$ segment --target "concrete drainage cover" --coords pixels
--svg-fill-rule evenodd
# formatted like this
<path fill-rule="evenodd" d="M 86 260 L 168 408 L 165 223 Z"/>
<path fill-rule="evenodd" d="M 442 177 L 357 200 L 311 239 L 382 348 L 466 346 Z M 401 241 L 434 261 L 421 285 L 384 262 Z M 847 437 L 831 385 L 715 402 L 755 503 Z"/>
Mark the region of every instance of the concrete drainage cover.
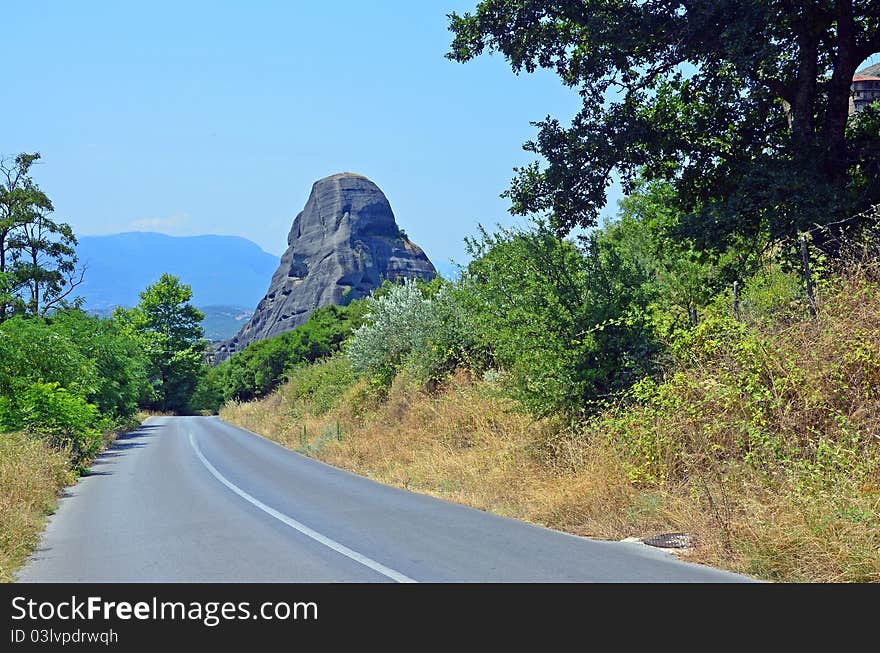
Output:
<path fill-rule="evenodd" d="M 692 541 L 690 535 L 686 533 L 668 533 L 656 535 L 651 537 L 644 538 L 640 541 L 647 545 L 654 547 L 680 549 L 692 547 Z"/>

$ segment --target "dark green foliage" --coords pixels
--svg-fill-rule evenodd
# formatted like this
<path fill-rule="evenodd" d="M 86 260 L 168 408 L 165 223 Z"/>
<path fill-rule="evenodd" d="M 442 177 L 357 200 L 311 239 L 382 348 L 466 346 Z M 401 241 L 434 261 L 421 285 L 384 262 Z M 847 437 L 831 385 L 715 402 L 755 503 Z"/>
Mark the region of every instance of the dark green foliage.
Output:
<path fill-rule="evenodd" d="M 53 327 L 44 320 L 16 317 L 0 324 L 0 394 L 13 397 L 22 387 L 38 382 L 56 382 L 66 388 L 85 394 L 91 374 L 91 363 L 65 331 Z"/>
<path fill-rule="evenodd" d="M 492 236 L 483 231 L 479 240 L 468 241 L 474 258 L 462 280 L 464 300 L 479 339 L 508 378 L 508 384 L 524 405 L 539 414 L 561 411 L 571 414 L 589 412 L 617 391 L 625 388 L 651 370 L 656 346 L 645 311 L 650 295 L 645 289 L 649 275 L 596 237 L 589 238 L 582 252 L 571 242 L 559 239 L 541 223 L 533 231 L 503 230 Z"/>
<path fill-rule="evenodd" d="M 30 220 L 21 225 L 10 242 L 14 249 L 12 271 L 13 277 L 29 314 L 44 316 L 52 309 L 65 304 L 64 300 L 83 279 L 84 270 L 77 275 L 75 246 L 77 242 L 70 225 L 52 220 L 47 213 L 39 213 L 32 216 Z"/>
<path fill-rule="evenodd" d="M 190 400 L 190 408 L 195 412 L 206 412 L 212 414 L 217 414 L 226 401 L 223 392 L 223 387 L 222 367 L 216 367 L 206 366 L 203 373 L 198 380 Z"/>
<path fill-rule="evenodd" d="M 41 158 L 38 153 L 30 154 L 22 153 L 10 161 L 0 160 L 0 322 L 17 313 L 25 312 L 34 316 L 44 316 L 51 310 L 67 305 L 68 297 L 83 280 L 83 271 L 77 269 L 76 239 L 70 226 L 51 217 L 54 208 L 50 199 L 30 177 L 30 167 Z"/>
<path fill-rule="evenodd" d="M 554 70 L 564 84 L 578 89 L 584 105 L 568 126 L 551 117 L 539 123 L 538 137 L 524 147 L 546 160 L 520 169 L 509 191 L 514 213 L 546 213 L 558 233 L 565 234 L 575 226 L 593 226 L 604 204 L 613 170 L 620 174 L 627 192 L 639 177 L 672 181 L 683 227 L 702 246 L 724 251 L 733 246 L 789 238 L 812 223 L 826 224 L 850 216 L 877 202 L 876 166 L 880 131 L 867 129 L 847 131 L 851 80 L 859 64 L 880 50 L 880 20 L 876 0 L 789 2 L 785 0 L 699 0 L 694 2 L 582 0 L 482 0 L 473 13 L 449 16 L 454 39 L 448 57 L 468 62 L 485 51 L 502 53 L 515 71 Z"/>
<path fill-rule="evenodd" d="M 221 396 L 226 400 L 237 400 L 244 401 L 267 394 L 278 385 L 293 366 L 306 362 L 312 362 L 326 357 L 338 350 L 354 329 L 361 324 L 366 307 L 365 302 L 357 300 L 346 306 L 328 306 L 319 308 L 312 312 L 306 323 L 279 336 L 254 343 L 241 352 L 237 353 L 210 372 L 200 394 L 208 408 L 214 405 L 217 397 Z"/>
<path fill-rule="evenodd" d="M 657 327 L 663 329 L 682 327 L 685 323 L 693 327 L 698 321 L 700 312 L 718 292 L 738 279 L 744 279 L 758 267 L 758 252 L 733 248 L 723 252 L 701 250 L 693 240 L 682 236 L 680 219 L 681 215 L 675 208 L 675 190 L 669 182 L 639 182 L 633 192 L 621 201 L 618 218 L 593 235 L 603 248 L 613 249 L 632 269 L 639 270 L 646 280 L 645 291 L 651 300 L 649 305 Z"/>
<path fill-rule="evenodd" d="M 85 399 L 95 404 L 102 414 L 118 418 L 129 417 L 135 413 L 141 401 L 145 400 L 148 389 L 147 376 L 147 361 L 138 339 L 126 332 L 112 320 L 99 318 L 75 309 L 67 309 L 53 314 L 49 323 L 57 332 L 64 333 L 90 362 L 90 371 Z"/>
<path fill-rule="evenodd" d="M 868 205 L 880 205 L 880 102 L 875 102 L 867 107 L 853 117 L 849 122 L 847 135 L 852 151 L 852 157 L 854 165 L 853 182 L 854 189 L 863 194 L 862 202 Z"/>

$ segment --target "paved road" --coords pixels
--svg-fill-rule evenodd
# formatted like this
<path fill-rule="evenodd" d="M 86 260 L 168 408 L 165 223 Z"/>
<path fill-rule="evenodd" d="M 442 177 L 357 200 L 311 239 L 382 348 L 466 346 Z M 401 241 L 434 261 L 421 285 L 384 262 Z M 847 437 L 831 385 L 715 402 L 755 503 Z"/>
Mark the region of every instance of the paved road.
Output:
<path fill-rule="evenodd" d="M 150 418 L 142 427 L 119 440 L 94 462 L 91 473 L 70 489 L 50 521 L 40 547 L 19 575 L 19 581 L 96 582 L 246 582 L 409 582 L 486 581 L 496 582 L 633 581 L 721 582 L 747 579 L 709 568 L 681 563 L 662 551 L 635 544 L 591 541 L 386 486 L 307 458 L 215 418 L 196 417 Z"/>

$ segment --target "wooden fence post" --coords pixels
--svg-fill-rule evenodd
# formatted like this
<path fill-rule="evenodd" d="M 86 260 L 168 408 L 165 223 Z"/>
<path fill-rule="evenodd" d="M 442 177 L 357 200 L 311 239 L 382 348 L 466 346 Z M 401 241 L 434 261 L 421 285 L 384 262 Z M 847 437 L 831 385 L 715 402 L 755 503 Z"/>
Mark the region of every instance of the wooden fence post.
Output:
<path fill-rule="evenodd" d="M 738 280 L 733 282 L 733 310 L 734 316 L 737 321 L 741 321 L 740 312 L 740 299 L 739 292 L 740 286 Z"/>
<path fill-rule="evenodd" d="M 808 249 L 805 236 L 802 234 L 800 237 L 800 247 L 804 273 L 806 281 L 806 287 L 811 316 L 815 318 L 817 315 L 810 265 Z"/>

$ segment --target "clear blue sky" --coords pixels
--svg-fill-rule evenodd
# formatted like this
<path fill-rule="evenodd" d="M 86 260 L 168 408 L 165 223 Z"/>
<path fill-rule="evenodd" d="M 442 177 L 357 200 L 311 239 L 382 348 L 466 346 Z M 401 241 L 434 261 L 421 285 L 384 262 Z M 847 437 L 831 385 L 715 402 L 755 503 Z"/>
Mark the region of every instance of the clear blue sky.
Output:
<path fill-rule="evenodd" d="M 536 133 L 530 122 L 550 114 L 568 120 L 579 107 L 577 94 L 548 73 L 515 76 L 500 55 L 461 65 L 444 59 L 451 38 L 445 14 L 472 9 L 477 0 L 291 1 L 81 2 L 35 0 L 8 4 L 3 11 L 4 48 L 1 155 L 38 150 L 44 157 L 34 176 L 55 203 L 57 217 L 70 223 L 78 234 L 100 234 L 131 230 L 156 231 L 181 235 L 211 233 L 245 236 L 276 255 L 283 251 L 291 222 L 304 203 L 314 180 L 341 171 L 359 172 L 373 179 L 387 194 L 400 224 L 442 270 L 450 259 L 465 261 L 462 238 L 473 233 L 476 224 L 513 223 L 499 194 L 508 186 L 513 167 L 532 160 L 520 145 Z"/>

